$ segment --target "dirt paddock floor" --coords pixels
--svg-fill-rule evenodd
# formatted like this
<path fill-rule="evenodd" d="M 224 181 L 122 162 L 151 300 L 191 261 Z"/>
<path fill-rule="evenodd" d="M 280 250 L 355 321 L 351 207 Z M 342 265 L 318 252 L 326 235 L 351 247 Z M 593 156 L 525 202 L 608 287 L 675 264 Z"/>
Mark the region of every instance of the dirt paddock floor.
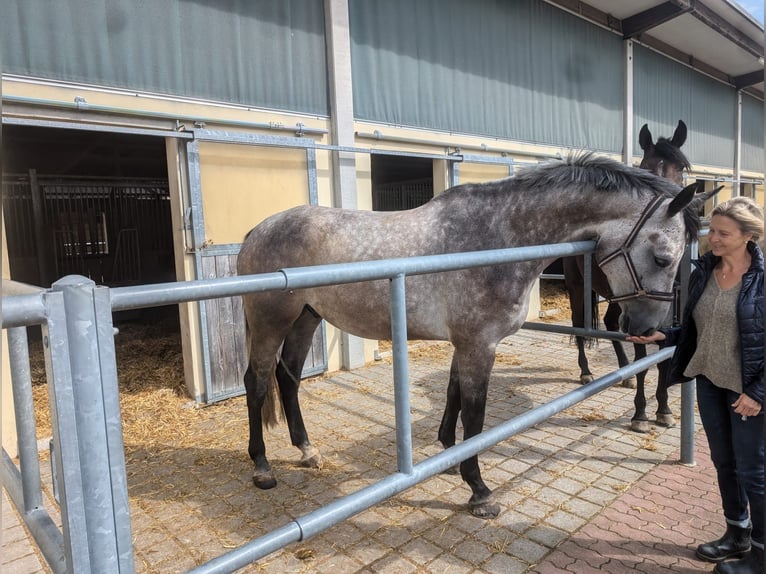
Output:
<path fill-rule="evenodd" d="M 239 396 L 205 408 L 197 408 L 184 392 L 179 333 L 160 321 L 149 326 L 125 324 L 118 336 L 118 365 L 136 569 L 140 573 L 183 572 L 396 471 L 395 430 L 391 359 L 384 351 L 381 360 L 358 370 L 311 378 L 302 382 L 301 401 L 310 436 L 325 458 L 321 470 L 300 468 L 298 450 L 291 446 L 285 424 L 266 433 L 267 451 L 279 485 L 265 492 L 252 486 L 252 465 L 246 452 L 248 434 L 245 398 Z M 654 428 L 641 436 L 628 431 L 634 392 L 617 385 L 480 454 L 481 471 L 502 509 L 495 520 L 475 519 L 466 508 L 470 491 L 456 475 L 438 475 L 306 541 L 288 546 L 241 570 L 245 572 L 440 572 L 527 572 L 679 446 L 679 428 Z M 485 427 L 493 426 L 577 387 L 576 350 L 567 336 L 522 330 L 500 344 L 491 380 Z M 451 353 L 449 343 L 415 343 L 410 350 L 412 434 L 415 462 L 442 450 L 435 437 L 443 410 Z M 616 362 L 610 344 L 603 344 L 589 352 L 594 372 L 601 374 L 613 370 Z M 45 384 L 35 385 L 39 438 L 49 437 Z M 545 288 L 543 309 L 562 304 L 561 293 Z M 678 415 L 680 389 L 671 389 L 671 406 Z M 50 488 L 50 468 L 43 450 L 44 483 Z M 548 320 L 568 323 L 564 304 L 561 314 L 552 313 Z M 650 413 L 657 406 L 650 397 Z M 40 365 L 32 365 L 39 378 Z"/>

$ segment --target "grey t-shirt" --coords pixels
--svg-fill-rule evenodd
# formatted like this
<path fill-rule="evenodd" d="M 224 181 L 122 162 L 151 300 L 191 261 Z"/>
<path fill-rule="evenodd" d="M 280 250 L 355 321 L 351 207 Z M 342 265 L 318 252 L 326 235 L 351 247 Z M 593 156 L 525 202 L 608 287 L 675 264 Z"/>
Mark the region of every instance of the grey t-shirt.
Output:
<path fill-rule="evenodd" d="M 742 383 L 739 342 L 736 312 L 736 306 L 741 286 L 741 281 L 728 290 L 721 290 L 714 275 L 707 283 L 702 295 L 692 313 L 697 329 L 697 348 L 684 372 L 684 376 L 693 377 L 702 374 L 717 386 L 737 392 L 742 394 Z"/>

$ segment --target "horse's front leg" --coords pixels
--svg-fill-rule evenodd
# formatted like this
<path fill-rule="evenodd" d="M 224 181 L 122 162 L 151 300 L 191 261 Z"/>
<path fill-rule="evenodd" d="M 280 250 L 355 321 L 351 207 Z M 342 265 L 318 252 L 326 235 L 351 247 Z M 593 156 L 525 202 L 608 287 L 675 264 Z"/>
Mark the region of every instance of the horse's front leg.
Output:
<path fill-rule="evenodd" d="M 580 369 L 580 384 L 586 384 L 592 382 L 594 379 L 592 372 L 590 371 L 587 356 L 585 352 L 585 338 L 577 335 L 575 338 L 578 351 L 578 365 Z"/>
<path fill-rule="evenodd" d="M 608 331 L 619 331 L 619 319 L 621 312 L 619 304 L 614 303 L 610 303 L 604 316 L 604 323 Z M 623 367 L 629 364 L 629 360 L 627 356 L 624 348 L 621 342 L 616 340 L 612 340 L 613 347 L 617 358 L 619 367 Z M 628 388 L 636 388 L 637 385 L 636 378 L 631 376 L 622 381 L 622 386 Z"/>
<path fill-rule="evenodd" d="M 648 418 L 646 414 L 646 407 L 647 403 L 645 395 L 645 379 L 647 370 L 637 374 L 637 386 L 634 401 L 635 411 L 631 421 L 631 430 L 640 433 L 646 433 L 650 430 Z M 647 356 L 646 346 L 641 344 L 634 344 L 635 360 L 639 360 Z"/>
<path fill-rule="evenodd" d="M 249 440 L 248 453 L 255 466 L 253 481 L 256 487 L 263 489 L 269 489 L 276 486 L 276 479 L 266 457 L 263 431 L 262 408 L 267 394 L 270 375 L 258 377 L 253 371 L 252 366 L 248 366 L 244 376 L 249 423 Z"/>
<path fill-rule="evenodd" d="M 456 352 L 458 366 L 461 407 L 461 418 L 464 430 L 464 441 L 482 432 L 484 423 L 488 383 L 490 374 L 495 358 L 494 345 L 483 348 L 472 348 L 463 352 Z M 472 515 L 483 518 L 494 518 L 499 514 L 500 506 L 493 501 L 492 493 L 482 479 L 477 454 L 463 461 L 460 466 L 461 476 L 471 489 L 473 494 L 469 500 Z"/>
<path fill-rule="evenodd" d="M 656 397 L 658 404 L 656 415 L 656 421 L 658 425 L 666 427 L 671 427 L 675 425 L 675 418 L 669 406 L 669 396 L 667 383 L 668 381 L 668 373 L 670 366 L 670 359 L 658 363 L 658 377 L 656 393 Z"/>
<path fill-rule="evenodd" d="M 459 379 L 456 354 L 453 354 L 447 391 L 447 396 L 445 408 L 438 433 L 438 439 L 446 450 L 456 444 L 456 428 L 461 405 Z M 457 474 L 459 469 L 457 465 L 445 470 L 445 474 Z"/>

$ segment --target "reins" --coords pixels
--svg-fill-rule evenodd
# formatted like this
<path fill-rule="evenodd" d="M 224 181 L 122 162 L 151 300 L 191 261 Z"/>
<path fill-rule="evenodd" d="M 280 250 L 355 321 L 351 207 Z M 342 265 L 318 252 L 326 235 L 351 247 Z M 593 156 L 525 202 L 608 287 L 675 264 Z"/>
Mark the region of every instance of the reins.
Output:
<path fill-rule="evenodd" d="M 606 256 L 597 263 L 600 267 L 621 255 L 624 259 L 629 273 L 637 290 L 629 294 L 611 297 L 608 301 L 617 303 L 628 300 L 645 298 L 663 301 L 673 301 L 675 296 L 675 292 L 652 291 L 648 291 L 643 288 L 628 250 L 637 237 L 638 233 L 647 221 L 659 207 L 666 198 L 660 195 L 652 200 L 645 208 L 629 234 L 623 243 L 618 249 Z"/>

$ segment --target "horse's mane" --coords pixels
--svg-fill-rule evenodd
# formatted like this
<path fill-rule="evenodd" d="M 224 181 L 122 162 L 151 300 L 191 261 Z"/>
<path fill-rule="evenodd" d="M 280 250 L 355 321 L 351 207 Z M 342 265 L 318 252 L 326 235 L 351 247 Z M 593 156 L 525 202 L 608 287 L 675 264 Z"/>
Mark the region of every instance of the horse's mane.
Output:
<path fill-rule="evenodd" d="M 611 158 L 589 151 L 571 153 L 564 159 L 546 161 L 532 167 L 520 169 L 513 178 L 514 183 L 533 189 L 543 190 L 558 187 L 572 187 L 584 193 L 590 191 L 609 193 L 626 192 L 636 194 L 646 190 L 656 195 L 675 196 L 679 190 L 677 185 L 667 179 L 655 175 L 646 170 L 630 166 Z"/>
<path fill-rule="evenodd" d="M 672 144 L 670 140 L 664 137 L 659 137 L 654 147 L 654 153 L 666 161 L 681 166 L 689 172 L 691 169 L 691 164 L 680 148 Z"/>
<path fill-rule="evenodd" d="M 624 164 L 611 158 L 588 151 L 570 153 L 566 158 L 546 161 L 536 165 L 519 169 L 514 176 L 495 182 L 509 191 L 514 188 L 522 188 L 536 190 L 542 193 L 562 187 L 573 188 L 584 193 L 594 190 L 606 193 L 625 192 L 637 194 L 647 190 L 655 195 L 662 195 L 669 198 L 674 197 L 680 190 L 679 186 L 667 179 L 658 176 L 646 170 Z M 687 239 L 695 239 L 701 226 L 697 203 L 693 202 L 684 209 L 684 217 Z"/>

